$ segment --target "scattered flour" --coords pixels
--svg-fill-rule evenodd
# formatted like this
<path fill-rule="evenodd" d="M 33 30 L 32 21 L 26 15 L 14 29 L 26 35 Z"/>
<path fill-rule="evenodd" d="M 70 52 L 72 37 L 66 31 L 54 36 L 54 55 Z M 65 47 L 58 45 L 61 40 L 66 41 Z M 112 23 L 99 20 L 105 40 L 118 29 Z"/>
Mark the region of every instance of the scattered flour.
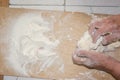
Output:
<path fill-rule="evenodd" d="M 49 36 L 45 35 L 48 32 L 53 31 L 51 30 L 53 26 L 53 25 L 47 21 L 44 20 L 40 14 L 30 14 L 27 13 L 22 15 L 16 20 L 14 25 L 12 25 L 13 27 L 13 29 L 11 33 L 10 51 L 10 53 L 8 57 L 8 61 L 13 69 L 15 69 L 15 71 L 20 73 L 21 74 L 29 76 L 29 74 L 39 74 L 44 71 L 47 71 L 47 68 L 51 67 L 53 64 L 57 65 L 57 68 L 61 70 L 58 71 L 63 72 L 64 72 L 64 65 L 61 58 L 59 56 L 55 50 L 56 48 L 59 44 L 59 40 L 56 40 L 54 36 L 50 35 L 52 36 L 52 39 L 49 39 Z"/>
<path fill-rule="evenodd" d="M 68 33 L 67 38 L 69 41 L 72 41 L 72 38 Z"/>
<path fill-rule="evenodd" d="M 71 32 L 73 29 L 71 26 L 70 28 Z"/>

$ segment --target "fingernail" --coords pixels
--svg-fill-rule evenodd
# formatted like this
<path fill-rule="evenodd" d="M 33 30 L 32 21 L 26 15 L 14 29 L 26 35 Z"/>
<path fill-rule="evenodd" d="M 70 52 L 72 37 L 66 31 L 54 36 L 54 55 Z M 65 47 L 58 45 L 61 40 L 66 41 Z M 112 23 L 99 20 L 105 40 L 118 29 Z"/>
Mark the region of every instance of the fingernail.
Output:
<path fill-rule="evenodd" d="M 77 57 L 83 57 L 85 56 L 81 55 L 81 53 L 76 54 Z"/>
<path fill-rule="evenodd" d="M 95 33 L 96 32 L 92 32 L 91 35 L 94 35 Z"/>
<path fill-rule="evenodd" d="M 83 61 L 81 62 L 86 61 L 87 58 L 80 58 L 80 61 Z"/>
<path fill-rule="evenodd" d="M 81 54 L 77 54 L 75 55 L 79 57 L 80 55 Z"/>
<path fill-rule="evenodd" d="M 107 45 L 107 40 L 105 39 L 103 39 L 102 43 L 103 45 Z"/>

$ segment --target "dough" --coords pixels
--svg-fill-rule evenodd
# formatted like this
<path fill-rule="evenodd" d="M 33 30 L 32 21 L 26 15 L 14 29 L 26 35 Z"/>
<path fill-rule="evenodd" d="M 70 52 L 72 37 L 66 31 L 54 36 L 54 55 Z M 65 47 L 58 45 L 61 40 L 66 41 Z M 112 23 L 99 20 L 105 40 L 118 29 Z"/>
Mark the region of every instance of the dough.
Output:
<path fill-rule="evenodd" d="M 86 31 L 83 36 L 82 36 L 78 42 L 78 46 L 77 44 L 78 48 L 78 49 L 83 50 L 88 50 L 86 51 L 93 50 L 97 52 L 102 52 L 111 51 L 118 47 L 120 47 L 120 41 L 115 42 L 106 46 L 103 46 L 101 42 L 103 38 L 101 37 L 98 39 L 96 43 L 94 43 L 92 42 L 92 38 L 89 33 L 90 32 Z"/>

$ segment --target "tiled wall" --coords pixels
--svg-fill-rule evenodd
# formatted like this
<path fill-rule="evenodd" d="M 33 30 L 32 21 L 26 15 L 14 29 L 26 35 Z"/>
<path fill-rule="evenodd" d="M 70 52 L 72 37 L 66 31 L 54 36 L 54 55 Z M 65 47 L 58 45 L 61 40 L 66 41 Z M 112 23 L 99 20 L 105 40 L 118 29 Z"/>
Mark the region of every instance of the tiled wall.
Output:
<path fill-rule="evenodd" d="M 20 77 L 10 76 L 4 76 L 4 80 L 45 80 L 47 79 L 43 79 L 31 78 Z"/>
<path fill-rule="evenodd" d="M 70 11 L 83 12 L 92 13 L 96 13 L 111 14 L 120 14 L 120 0 L 10 0 L 10 7 L 25 8 L 35 9 L 48 10 L 55 10 L 66 11 Z"/>
<path fill-rule="evenodd" d="M 18 7 L 22 8 L 26 8 L 35 9 L 48 10 L 57 10 L 64 11 L 64 0 L 10 0 L 10 7 L 15 7 L 20 8 Z"/>

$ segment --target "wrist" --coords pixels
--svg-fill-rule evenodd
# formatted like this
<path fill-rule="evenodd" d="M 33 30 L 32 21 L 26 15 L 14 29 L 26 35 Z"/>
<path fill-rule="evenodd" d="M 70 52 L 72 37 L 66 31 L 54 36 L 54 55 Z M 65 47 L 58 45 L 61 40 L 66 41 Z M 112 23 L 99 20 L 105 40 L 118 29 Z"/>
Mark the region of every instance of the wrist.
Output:
<path fill-rule="evenodd" d="M 104 64 L 104 70 L 103 71 L 107 72 L 112 75 L 112 76 L 118 80 L 119 78 L 120 80 L 120 62 L 112 58 L 110 60 L 109 58 L 109 62 L 108 60 L 105 66 Z"/>
<path fill-rule="evenodd" d="M 104 62 L 103 65 L 103 71 L 105 71 L 109 73 L 114 72 L 118 65 L 120 65 L 118 61 L 109 56 L 108 56 Z"/>

